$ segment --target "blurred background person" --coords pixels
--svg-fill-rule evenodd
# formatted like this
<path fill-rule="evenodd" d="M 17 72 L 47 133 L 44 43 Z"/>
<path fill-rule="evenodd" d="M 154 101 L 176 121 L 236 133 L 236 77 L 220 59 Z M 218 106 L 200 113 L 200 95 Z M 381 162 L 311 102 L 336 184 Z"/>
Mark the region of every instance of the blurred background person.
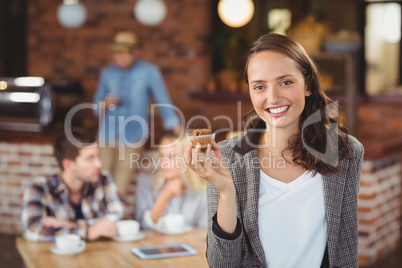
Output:
<path fill-rule="evenodd" d="M 72 144 L 65 133 L 54 142 L 54 155 L 61 169 L 61 173 L 46 177 L 38 177 L 29 185 L 24 194 L 24 201 L 22 213 L 23 235 L 27 240 L 36 241 L 53 241 L 57 234 L 73 233 L 80 235 L 83 239 L 94 240 L 100 237 L 114 237 L 117 233 L 117 228 L 114 221 L 124 218 L 124 205 L 120 199 L 115 182 L 109 174 L 101 171 L 102 166 L 98 154 L 98 146 L 95 140 L 95 135 L 91 135 L 82 130 L 75 130 L 70 133 L 78 144 Z"/>
<path fill-rule="evenodd" d="M 201 178 L 192 170 L 186 166 L 183 160 L 183 152 L 187 143 L 185 138 L 180 138 L 176 135 L 167 134 L 160 140 L 159 156 L 156 163 L 158 169 L 155 173 L 147 172 L 141 172 L 138 178 L 138 182 L 136 192 L 136 204 L 135 217 L 141 224 L 143 228 L 152 229 L 158 229 L 158 223 L 165 215 L 178 214 L 183 215 L 185 220 L 186 225 L 194 227 L 207 227 L 207 210 L 206 187 L 206 182 Z"/>
<path fill-rule="evenodd" d="M 100 118 L 99 139 L 100 157 L 105 169 L 109 171 L 112 176 L 116 181 L 120 195 L 124 198 L 127 187 L 136 170 L 136 165 L 130 166 L 130 156 L 139 158 L 148 136 L 148 131 L 150 100 L 152 96 L 157 105 L 172 105 L 171 101 L 159 69 L 154 65 L 143 60 L 138 57 L 137 42 L 136 36 L 130 31 L 121 31 L 116 34 L 114 40 L 110 47 L 112 54 L 112 64 L 104 69 L 101 74 L 98 88 L 94 97 L 94 103 L 99 105 L 97 111 Z M 164 106 L 158 106 L 160 114 L 163 120 L 164 128 L 179 133 L 181 129 L 179 117 L 172 108 Z"/>

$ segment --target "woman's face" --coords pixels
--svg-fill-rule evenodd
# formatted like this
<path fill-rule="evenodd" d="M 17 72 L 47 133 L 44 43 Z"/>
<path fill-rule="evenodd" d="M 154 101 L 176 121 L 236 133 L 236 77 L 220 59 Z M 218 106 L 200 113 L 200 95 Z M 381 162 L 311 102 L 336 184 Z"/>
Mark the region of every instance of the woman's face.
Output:
<path fill-rule="evenodd" d="M 298 126 L 299 118 L 305 106 L 305 96 L 308 96 L 312 93 L 307 88 L 303 77 L 294 60 L 280 53 L 269 51 L 264 51 L 255 55 L 250 59 L 247 72 L 248 76 L 250 95 L 253 106 L 257 114 L 270 126 L 274 128 L 283 128 L 288 130 L 292 133 L 298 132 Z"/>
<path fill-rule="evenodd" d="M 172 140 L 166 139 L 162 139 L 160 145 L 162 146 L 159 150 L 159 154 L 161 158 L 160 167 L 165 179 L 168 180 L 176 178 L 181 176 L 181 162 L 178 154 L 177 145 L 173 143 L 175 142 Z"/>

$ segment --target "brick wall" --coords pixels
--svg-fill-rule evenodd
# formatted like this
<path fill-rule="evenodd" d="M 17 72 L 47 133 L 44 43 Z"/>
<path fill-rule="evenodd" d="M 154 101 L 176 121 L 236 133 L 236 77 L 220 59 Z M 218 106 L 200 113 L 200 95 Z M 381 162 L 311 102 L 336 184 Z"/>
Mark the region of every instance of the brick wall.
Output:
<path fill-rule="evenodd" d="M 57 8 L 61 1 L 44 0 L 38 1 L 28 0 L 28 28 L 27 32 L 28 52 L 28 75 L 43 76 L 49 80 L 70 79 L 80 81 L 83 85 L 85 93 L 84 102 L 91 101 L 97 86 L 100 70 L 110 62 L 109 47 L 115 33 L 120 30 L 130 30 L 136 33 L 139 41 L 139 49 L 140 57 L 157 65 L 161 70 L 173 102 L 183 113 L 186 122 L 195 115 L 204 115 L 211 121 L 213 130 L 231 125 L 223 120 L 212 121 L 213 117 L 224 114 L 236 123 L 233 130 L 238 129 L 239 111 L 235 101 L 214 102 L 190 97 L 190 92 L 203 92 L 207 81 L 211 74 L 211 59 L 204 43 L 204 37 L 210 34 L 212 21 L 211 7 L 213 0 L 165 0 L 168 11 L 167 16 L 161 24 L 151 27 L 140 24 L 133 15 L 133 7 L 136 1 L 130 0 L 83 0 L 89 14 L 86 23 L 78 29 L 66 29 L 59 24 L 56 17 Z M 251 102 L 247 100 L 241 102 L 242 114 L 251 108 Z M 190 128 L 206 127 L 200 121 L 194 121 Z M 156 123 L 157 129 L 161 128 L 160 117 L 156 116 Z M 96 120 L 90 120 L 89 124 L 97 125 Z"/>
<path fill-rule="evenodd" d="M 20 232 L 21 228 L 20 219 L 20 214 L 22 206 L 22 198 L 24 190 L 32 180 L 32 178 L 42 175 L 52 174 L 58 171 L 58 165 L 52 155 L 52 145 L 38 145 L 26 143 L 14 143 L 0 142 L 0 219 L 0 232 L 4 232 L 15 233 Z"/>
<path fill-rule="evenodd" d="M 362 173 L 358 207 L 359 209 L 359 262 L 362 266 L 372 264 L 377 260 L 393 250 L 401 242 L 401 227 L 402 173 L 402 158 L 400 154 L 394 154 L 385 157 L 364 161 Z"/>
<path fill-rule="evenodd" d="M 384 138 L 384 136 L 388 136 L 390 135 L 397 136 L 402 136 L 402 107 L 400 103 L 402 102 L 402 99 L 399 95 L 394 97 L 389 97 L 390 100 L 395 99 L 395 103 L 388 101 L 380 102 L 382 101 L 375 101 L 376 97 L 371 101 L 359 104 L 358 113 L 358 133 L 359 137 L 367 138 L 376 137 Z"/>
<path fill-rule="evenodd" d="M 88 16 L 86 23 L 78 29 L 66 29 L 59 24 L 56 17 L 58 5 L 63 1 L 44 0 L 38 1 L 28 0 L 28 28 L 27 32 L 28 52 L 28 75 L 42 76 L 50 80 L 71 79 L 81 81 L 86 92 L 86 100 L 91 100 L 96 88 L 100 72 L 110 61 L 109 46 L 115 33 L 120 30 L 129 30 L 136 33 L 139 43 L 139 49 L 140 57 L 159 66 L 161 70 L 173 101 L 187 116 L 197 114 L 206 104 L 202 102 L 190 101 L 188 94 L 192 91 L 202 91 L 211 71 L 211 60 L 205 48 L 203 38 L 209 34 L 212 21 L 211 16 L 211 0 L 165 0 L 168 9 L 167 16 L 161 24 L 151 27 L 140 24 L 134 17 L 133 10 L 136 0 L 86 0 L 81 2 L 86 5 Z"/>

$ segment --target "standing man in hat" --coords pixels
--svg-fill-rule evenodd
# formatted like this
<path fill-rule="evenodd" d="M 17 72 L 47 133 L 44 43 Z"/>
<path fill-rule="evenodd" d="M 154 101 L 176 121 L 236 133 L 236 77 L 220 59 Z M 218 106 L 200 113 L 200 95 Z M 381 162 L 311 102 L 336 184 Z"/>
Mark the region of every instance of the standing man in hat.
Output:
<path fill-rule="evenodd" d="M 100 118 L 99 135 L 100 158 L 105 169 L 109 171 L 116 181 L 120 195 L 124 198 L 128 184 L 139 166 L 140 155 L 148 136 L 148 130 L 150 98 L 153 97 L 159 109 L 159 113 L 163 120 L 164 128 L 168 130 L 172 130 L 176 133 L 180 133 L 181 129 L 180 120 L 173 107 L 161 74 L 158 68 L 150 63 L 138 58 L 137 43 L 136 36 L 131 32 L 123 31 L 117 33 L 110 47 L 113 63 L 102 71 L 97 91 L 94 98 L 94 103 L 98 105 L 97 113 Z"/>

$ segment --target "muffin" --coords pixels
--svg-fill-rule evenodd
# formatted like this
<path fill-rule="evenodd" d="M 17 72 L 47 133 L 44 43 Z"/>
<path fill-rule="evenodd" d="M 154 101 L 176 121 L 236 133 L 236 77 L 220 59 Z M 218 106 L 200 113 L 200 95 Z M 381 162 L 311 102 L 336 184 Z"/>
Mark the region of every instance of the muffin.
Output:
<path fill-rule="evenodd" d="M 189 136 L 190 141 L 192 142 L 194 149 L 197 143 L 201 144 L 201 148 L 206 148 L 207 146 L 207 144 L 212 144 L 214 140 L 215 134 L 213 134 L 211 130 L 207 129 L 197 129 L 193 131 L 192 132 Z"/>

